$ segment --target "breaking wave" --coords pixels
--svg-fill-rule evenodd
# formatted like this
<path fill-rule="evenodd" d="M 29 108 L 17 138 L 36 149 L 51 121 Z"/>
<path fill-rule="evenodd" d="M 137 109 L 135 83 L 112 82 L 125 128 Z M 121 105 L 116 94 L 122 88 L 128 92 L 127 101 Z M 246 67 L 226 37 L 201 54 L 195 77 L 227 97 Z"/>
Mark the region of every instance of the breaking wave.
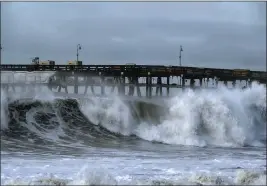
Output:
<path fill-rule="evenodd" d="M 90 146 L 106 145 L 107 146 L 118 141 L 122 142 L 127 141 L 144 140 L 169 144 L 184 145 L 206 146 L 210 145 L 215 146 L 243 147 L 246 146 L 265 146 L 266 134 L 266 88 L 262 85 L 254 83 L 251 88 L 243 90 L 238 89 L 230 90 L 224 87 L 214 90 L 187 90 L 183 92 L 178 92 L 176 96 L 163 101 L 147 101 L 131 98 L 121 98 L 114 96 L 110 96 L 106 98 L 90 97 L 77 99 L 63 98 L 58 98 L 54 96 L 48 90 L 42 93 L 31 91 L 31 96 L 19 95 L 8 95 L 1 89 L 1 128 L 2 148 L 19 147 L 30 145 L 39 145 L 46 144 L 46 147 L 52 147 L 56 144 L 60 146 L 69 146 L 75 144 L 76 148 Z"/>

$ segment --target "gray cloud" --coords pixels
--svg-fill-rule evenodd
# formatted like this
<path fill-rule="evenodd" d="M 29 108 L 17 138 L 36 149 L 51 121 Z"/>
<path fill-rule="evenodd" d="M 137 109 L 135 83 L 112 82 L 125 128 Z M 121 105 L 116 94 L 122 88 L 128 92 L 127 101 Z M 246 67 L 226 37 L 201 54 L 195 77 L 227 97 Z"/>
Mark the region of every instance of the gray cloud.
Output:
<path fill-rule="evenodd" d="M 44 59 L 53 59 L 62 64 L 71 59 L 75 59 L 76 44 L 82 44 L 81 58 L 85 64 L 104 64 L 134 62 L 138 64 L 156 64 L 171 65 L 178 64 L 179 46 L 183 44 L 184 48 L 182 61 L 184 65 L 236 68 L 266 69 L 266 11 L 264 3 L 191 3 L 176 2 L 168 3 L 100 3 L 88 2 L 84 3 L 2 3 L 2 43 L 4 47 L 2 55 L 2 63 L 28 63 L 29 58 L 37 55 Z"/>

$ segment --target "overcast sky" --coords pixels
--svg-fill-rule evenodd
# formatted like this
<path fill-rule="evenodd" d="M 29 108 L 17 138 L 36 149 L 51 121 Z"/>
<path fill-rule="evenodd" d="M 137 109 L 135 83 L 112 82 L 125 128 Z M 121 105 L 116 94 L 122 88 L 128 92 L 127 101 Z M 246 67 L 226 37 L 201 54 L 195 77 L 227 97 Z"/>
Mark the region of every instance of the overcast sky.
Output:
<path fill-rule="evenodd" d="M 86 64 L 104 64 L 125 63 L 175 65 L 179 65 L 179 46 L 183 44 L 182 64 L 190 66 L 200 66 L 230 68 L 247 68 L 261 70 L 266 70 L 266 6 L 264 2 L 226 2 L 151 2 L 137 2 L 133 3 L 127 2 L 79 2 L 73 3 L 54 2 L 50 3 L 24 2 L 2 2 L 1 30 L 2 56 L 2 63 L 29 63 L 31 57 L 38 56 L 44 60 L 50 59 L 54 60 L 59 64 L 66 64 L 67 60 L 76 60 L 76 46 L 79 42 L 83 46 L 79 57 Z"/>

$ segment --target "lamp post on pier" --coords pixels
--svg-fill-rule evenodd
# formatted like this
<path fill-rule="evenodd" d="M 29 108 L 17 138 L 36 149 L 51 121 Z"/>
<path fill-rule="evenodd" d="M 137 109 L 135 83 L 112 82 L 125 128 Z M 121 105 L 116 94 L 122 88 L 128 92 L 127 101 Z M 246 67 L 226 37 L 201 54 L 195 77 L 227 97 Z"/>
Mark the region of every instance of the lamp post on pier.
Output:
<path fill-rule="evenodd" d="M 180 67 L 182 64 L 181 65 L 182 52 L 183 50 L 182 45 L 180 45 L 180 49 L 179 62 Z"/>
<path fill-rule="evenodd" d="M 81 45 L 79 43 L 77 46 L 77 54 L 76 52 L 77 59 L 77 63 L 79 60 L 79 52 L 81 49 Z"/>
<path fill-rule="evenodd" d="M 2 55 L 1 51 L 2 53 L 2 45 L 0 43 L 0 65 L 1 63 Z M 1 7 L 0 6 L 0 8 L 1 8 Z"/>

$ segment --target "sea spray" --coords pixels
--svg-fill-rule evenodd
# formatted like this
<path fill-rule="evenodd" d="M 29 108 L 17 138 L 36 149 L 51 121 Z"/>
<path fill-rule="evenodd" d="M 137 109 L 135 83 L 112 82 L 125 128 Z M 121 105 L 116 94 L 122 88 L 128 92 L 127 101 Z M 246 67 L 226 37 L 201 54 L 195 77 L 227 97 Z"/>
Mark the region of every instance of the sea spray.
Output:
<path fill-rule="evenodd" d="M 7 98 L 6 93 L 1 87 L 1 130 L 4 130 L 8 128 L 8 113 L 7 109 L 8 105 L 8 101 Z"/>
<path fill-rule="evenodd" d="M 135 133 L 137 136 L 150 141 L 155 141 L 172 144 L 204 146 L 208 145 L 225 146 L 263 145 L 265 144 L 259 142 L 257 138 L 259 134 L 254 133 L 250 130 L 266 126 L 266 122 L 263 118 L 258 124 L 253 121 L 255 116 L 251 111 L 250 107 L 261 108 L 266 111 L 266 91 L 264 86 L 254 83 L 251 88 L 246 90 L 234 89 L 230 90 L 224 87 L 222 87 L 217 90 L 202 90 L 198 91 L 188 90 L 178 95 L 170 100 L 168 105 L 169 109 L 169 113 L 167 119 L 157 126 L 148 124 L 144 122 L 138 128 Z"/>
<path fill-rule="evenodd" d="M 266 111 L 266 91 L 264 86 L 254 83 L 251 88 L 243 90 L 239 89 L 234 89 L 230 90 L 224 87 L 214 90 L 188 90 L 178 93 L 165 104 L 160 106 L 152 103 L 147 103 L 140 101 L 134 101 L 130 104 L 124 99 L 117 96 L 102 98 L 92 96 L 87 98 L 88 101 L 69 101 L 65 97 L 57 101 L 51 91 L 46 88 L 42 91 L 36 87 L 31 93 L 29 100 L 33 102 L 23 105 L 25 101 L 22 98 L 20 105 L 13 104 L 13 108 L 8 108 L 20 115 L 20 119 L 26 117 L 26 122 L 19 124 L 27 128 L 31 133 L 35 133 L 40 137 L 58 141 L 69 139 L 73 141 L 80 139 L 81 135 L 85 138 L 90 141 L 92 135 L 96 138 L 120 135 L 129 136 L 134 135 L 144 140 L 160 142 L 171 144 L 203 146 L 213 145 L 218 146 L 240 147 L 247 146 L 264 146 L 263 140 L 266 139 L 266 122 L 260 113 Z M 5 116 L 7 105 L 5 96 L 1 96 L 1 106 L 2 126 L 7 127 L 8 120 Z M 42 124 L 45 120 L 39 119 L 39 123 L 34 119 L 37 117 L 47 118 L 48 114 L 51 117 L 46 125 Z M 140 112 L 146 112 L 150 110 L 149 114 L 141 116 Z M 165 107 L 165 111 L 161 113 L 159 107 Z M 12 96 L 19 100 L 21 95 Z M 149 118 L 158 118 L 156 122 Z M 15 110 L 19 108 L 24 110 Z M 138 110 L 135 114 L 132 113 Z"/>
<path fill-rule="evenodd" d="M 258 172 L 246 170 L 237 170 L 235 176 L 227 176 L 218 174 L 218 175 L 211 173 L 191 173 L 181 174 L 177 175 L 172 178 L 151 177 L 147 179 L 142 179 L 127 175 L 122 176 L 118 175 L 111 174 L 107 169 L 101 168 L 95 170 L 91 170 L 90 165 L 85 165 L 78 172 L 67 178 L 60 177 L 52 174 L 48 175 L 41 174 L 30 177 L 24 178 L 5 179 L 2 183 L 4 185 L 53 185 L 57 186 L 70 185 L 266 185 L 266 175 L 261 172 Z"/>
<path fill-rule="evenodd" d="M 123 135 L 130 135 L 134 126 L 129 108 L 126 105 L 119 97 L 114 97 L 110 99 L 94 98 L 87 104 L 83 104 L 81 107 L 81 110 L 90 121 L 97 125 L 100 124 L 107 129 L 112 132 L 119 133 Z"/>

